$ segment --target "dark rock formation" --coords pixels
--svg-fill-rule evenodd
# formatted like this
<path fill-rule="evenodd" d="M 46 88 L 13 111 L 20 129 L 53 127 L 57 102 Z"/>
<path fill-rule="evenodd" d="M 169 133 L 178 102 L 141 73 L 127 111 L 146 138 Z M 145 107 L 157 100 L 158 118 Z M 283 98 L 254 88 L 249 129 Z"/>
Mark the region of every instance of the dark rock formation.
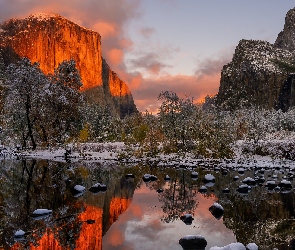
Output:
<path fill-rule="evenodd" d="M 290 107 L 294 106 L 295 99 L 294 78 L 295 67 L 294 64 L 295 59 L 294 55 L 295 45 L 295 8 L 287 13 L 285 26 L 283 31 L 279 34 L 275 44 L 271 44 L 265 41 L 249 40 L 241 40 L 235 50 L 232 61 L 223 67 L 221 74 L 220 86 L 216 102 L 221 108 L 231 110 L 235 109 L 242 106 L 248 106 L 253 105 L 268 109 L 274 108 L 286 111 Z"/>
<path fill-rule="evenodd" d="M 17 60 L 21 57 L 27 57 L 33 62 L 38 62 L 42 71 L 46 74 L 52 74 L 61 61 L 74 59 L 81 76 L 83 84 L 82 90 L 90 102 L 94 102 L 104 106 L 108 105 L 113 113 L 122 117 L 132 113 L 137 112 L 131 93 L 128 87 L 109 67 L 102 57 L 101 44 L 101 38 L 98 33 L 80 26 L 58 15 L 36 14 L 23 19 L 11 19 L 0 25 L 0 47 L 5 63 L 8 64 Z"/>
<path fill-rule="evenodd" d="M 289 10 L 286 15 L 284 28 L 283 31 L 280 32 L 274 44 L 275 47 L 287 50 L 291 52 L 293 52 L 295 49 L 295 32 L 294 34 L 295 26 L 295 8 Z"/>
<path fill-rule="evenodd" d="M 199 235 L 189 235 L 182 237 L 179 241 L 179 243 L 182 247 L 185 250 L 205 250 L 206 245 L 207 247 L 207 242 L 205 238 L 203 236 Z"/>

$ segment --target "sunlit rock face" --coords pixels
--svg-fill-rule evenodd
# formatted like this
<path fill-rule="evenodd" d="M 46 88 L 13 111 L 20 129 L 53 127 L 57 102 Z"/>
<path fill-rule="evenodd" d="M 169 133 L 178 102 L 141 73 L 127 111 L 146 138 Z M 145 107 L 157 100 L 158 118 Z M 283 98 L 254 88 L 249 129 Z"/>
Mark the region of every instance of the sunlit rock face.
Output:
<path fill-rule="evenodd" d="M 81 232 L 79 237 L 76 243 L 76 249 L 86 250 L 91 249 L 98 249 L 98 250 L 102 249 L 102 220 L 103 210 L 100 208 L 92 206 L 87 205 L 86 209 L 84 213 L 80 214 L 80 219 L 83 224 L 82 225 Z M 89 223 L 88 221 L 93 221 L 93 223 L 91 222 Z"/>
<path fill-rule="evenodd" d="M 295 27 L 295 9 L 291 9 L 286 16 L 286 23 L 283 32 L 280 33 L 274 45 L 266 41 L 252 40 L 241 40 L 236 48 L 231 62 L 223 67 L 221 74 L 220 86 L 217 98 L 217 104 L 223 108 L 231 110 L 243 106 L 248 106 L 253 105 L 268 109 L 276 108 L 285 111 L 290 107 L 294 106 L 295 96 L 295 91 L 294 87 L 291 83 L 294 79 L 290 79 L 291 73 L 279 66 L 278 62 L 285 62 L 289 63 L 294 61 L 295 39 L 294 31 Z"/>
<path fill-rule="evenodd" d="M 6 63 L 14 62 L 20 57 L 27 57 L 33 62 L 38 62 L 42 71 L 46 74 L 53 74 L 54 70 L 62 61 L 73 59 L 75 60 L 82 79 L 83 85 L 82 91 L 86 91 L 88 99 L 94 100 L 101 105 L 109 104 L 117 115 L 123 116 L 137 111 L 130 91 L 127 85 L 109 68 L 109 77 L 103 77 L 107 73 L 103 71 L 103 61 L 101 47 L 101 38 L 98 33 L 86 28 L 80 26 L 58 15 L 40 14 L 35 14 L 23 19 L 11 19 L 0 25 L 0 44 L 3 50 L 3 56 Z"/>

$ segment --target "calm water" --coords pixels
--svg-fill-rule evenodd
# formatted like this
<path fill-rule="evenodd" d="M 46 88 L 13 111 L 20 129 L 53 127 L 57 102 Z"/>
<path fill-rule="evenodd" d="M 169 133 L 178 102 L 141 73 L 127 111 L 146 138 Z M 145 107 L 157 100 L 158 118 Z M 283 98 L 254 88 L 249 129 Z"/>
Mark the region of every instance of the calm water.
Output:
<path fill-rule="evenodd" d="M 206 250 L 213 246 L 224 246 L 233 242 L 240 242 L 246 245 L 253 241 L 262 249 L 288 249 L 288 242 L 295 237 L 294 227 L 295 199 L 293 190 L 288 192 L 270 191 L 263 185 L 255 185 L 248 194 L 239 194 L 236 190 L 244 178 L 248 177 L 262 176 L 266 179 L 274 179 L 278 184 L 282 177 L 291 175 L 292 170 L 286 167 L 282 169 L 268 169 L 258 172 L 256 168 L 239 174 L 234 168 L 225 174 L 215 167 L 208 166 L 207 168 L 195 166 L 194 170 L 200 174 L 196 180 L 191 178 L 192 169 L 143 166 L 103 166 L 99 163 L 62 163 L 30 160 L 10 161 L 0 161 L 0 181 L 1 185 L 0 200 L 0 249 L 110 249 L 147 250 L 182 249 L 178 242 L 181 237 L 190 234 L 203 235 L 208 243 Z M 216 219 L 209 211 L 209 207 L 215 202 L 221 204 L 226 212 L 221 219 Z M 217 178 L 214 184 L 207 184 L 208 191 L 204 195 L 197 191 L 204 184 L 203 179 L 209 172 Z M 52 214 L 40 219 L 31 217 L 33 211 L 41 208 L 52 210 Z M 88 188 L 99 182 L 107 185 L 107 192 L 91 193 Z M 194 219 L 191 225 L 187 225 L 178 218 L 185 213 L 191 213 Z M 158 176 L 158 181 L 144 183 L 141 176 L 148 173 Z M 84 186 L 87 190 L 81 195 L 73 195 L 73 187 L 78 184 Z M 21 238 L 14 237 L 16 230 L 22 230 L 27 234 Z M 125 174 L 133 174 L 136 179 L 126 179 Z M 225 188 L 230 188 L 230 193 L 226 194 L 221 191 Z M 164 178 L 167 174 L 172 178 L 165 182 Z M 234 181 L 234 176 L 239 176 L 239 180 Z M 156 192 L 161 188 L 164 192 Z"/>

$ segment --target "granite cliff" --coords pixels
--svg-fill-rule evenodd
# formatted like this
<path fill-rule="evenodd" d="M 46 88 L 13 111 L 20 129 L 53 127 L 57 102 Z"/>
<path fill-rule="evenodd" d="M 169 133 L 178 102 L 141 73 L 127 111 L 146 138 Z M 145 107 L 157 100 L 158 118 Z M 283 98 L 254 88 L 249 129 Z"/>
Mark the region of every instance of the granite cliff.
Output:
<path fill-rule="evenodd" d="M 287 12 L 284 29 L 278 36 L 274 44 L 265 41 L 253 40 L 241 40 L 236 48 L 231 62 L 223 67 L 221 74 L 220 86 L 216 101 L 218 105 L 225 109 L 231 110 L 241 106 L 255 105 L 264 108 L 269 109 L 274 108 L 286 111 L 291 107 L 295 105 L 295 78 L 294 74 L 295 70 L 294 64 L 295 58 L 295 8 Z"/>
<path fill-rule="evenodd" d="M 137 112 L 132 95 L 127 85 L 111 70 L 102 57 L 101 42 L 101 38 L 98 33 L 86 28 L 80 26 L 58 15 L 40 14 L 35 14 L 23 19 L 11 19 L 0 25 L 0 45 L 5 63 L 8 64 L 17 60 L 21 57 L 27 57 L 33 62 L 38 62 L 42 71 L 46 74 L 52 74 L 61 61 L 74 59 L 81 76 L 83 84 L 82 91 L 90 102 L 95 102 L 103 106 L 108 105 L 111 109 L 113 113 L 121 117 Z"/>

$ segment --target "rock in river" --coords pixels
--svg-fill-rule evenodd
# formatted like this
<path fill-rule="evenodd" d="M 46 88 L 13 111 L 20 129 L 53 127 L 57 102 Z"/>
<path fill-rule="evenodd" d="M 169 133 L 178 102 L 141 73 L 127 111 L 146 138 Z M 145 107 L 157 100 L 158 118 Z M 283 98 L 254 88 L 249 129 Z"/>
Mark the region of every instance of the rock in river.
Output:
<path fill-rule="evenodd" d="M 216 203 L 214 203 L 209 209 L 209 210 L 214 217 L 219 220 L 220 219 L 221 219 L 224 213 L 224 209 L 220 204 Z"/>
<path fill-rule="evenodd" d="M 187 225 L 191 225 L 193 220 L 194 220 L 194 219 L 191 214 L 185 214 L 181 216 L 180 219 Z"/>
<path fill-rule="evenodd" d="M 45 218 L 52 214 L 52 210 L 44 209 L 36 209 L 32 214 L 31 216 L 35 219 L 36 219 L 36 220 Z"/>
<path fill-rule="evenodd" d="M 96 184 L 92 186 L 89 190 L 90 192 L 94 193 L 103 192 L 107 190 L 107 188 L 105 184 L 97 183 Z"/>
<path fill-rule="evenodd" d="M 179 244 L 181 245 L 184 250 L 205 250 L 206 245 L 207 247 L 207 242 L 205 238 L 203 236 L 199 235 L 186 235 L 179 240 Z"/>

